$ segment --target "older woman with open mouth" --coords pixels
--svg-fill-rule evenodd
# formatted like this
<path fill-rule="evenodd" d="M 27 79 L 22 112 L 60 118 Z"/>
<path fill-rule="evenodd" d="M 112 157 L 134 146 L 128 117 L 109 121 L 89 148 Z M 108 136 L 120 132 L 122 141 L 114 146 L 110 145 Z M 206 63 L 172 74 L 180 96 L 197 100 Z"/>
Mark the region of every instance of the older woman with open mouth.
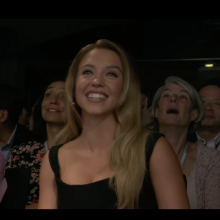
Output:
<path fill-rule="evenodd" d="M 198 125 L 202 120 L 204 116 L 204 105 L 197 91 L 187 82 L 178 77 L 170 76 L 165 81 L 165 85 L 158 89 L 154 97 L 152 108 L 153 108 L 153 114 L 155 118 L 155 129 L 164 134 L 166 138 L 171 145 L 179 160 L 183 173 L 186 177 L 187 181 L 187 193 L 191 209 L 220 209 L 220 153 L 204 146 L 195 144 L 188 141 L 188 136 Z"/>

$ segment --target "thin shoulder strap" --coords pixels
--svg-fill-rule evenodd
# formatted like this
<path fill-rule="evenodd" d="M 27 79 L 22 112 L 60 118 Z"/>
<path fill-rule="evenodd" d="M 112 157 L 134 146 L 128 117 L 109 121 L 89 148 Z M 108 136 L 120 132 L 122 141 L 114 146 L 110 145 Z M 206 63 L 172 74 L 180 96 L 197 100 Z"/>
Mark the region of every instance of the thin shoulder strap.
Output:
<path fill-rule="evenodd" d="M 63 145 L 56 145 L 58 146 L 54 146 L 50 149 L 49 154 L 49 161 L 52 169 L 56 177 L 59 178 L 60 174 L 59 173 L 59 169 L 58 156 L 58 152 L 59 148 Z"/>
<path fill-rule="evenodd" d="M 146 145 L 146 160 L 147 170 L 149 170 L 149 163 L 154 147 L 156 143 L 160 137 L 165 136 L 161 133 L 155 133 L 157 132 L 153 133 L 152 133 L 148 135 Z"/>

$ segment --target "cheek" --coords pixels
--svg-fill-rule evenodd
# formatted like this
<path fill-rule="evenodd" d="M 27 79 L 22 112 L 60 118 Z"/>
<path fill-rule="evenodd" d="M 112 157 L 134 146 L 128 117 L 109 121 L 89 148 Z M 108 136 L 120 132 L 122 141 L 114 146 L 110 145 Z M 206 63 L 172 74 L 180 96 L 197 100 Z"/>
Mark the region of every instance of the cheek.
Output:
<path fill-rule="evenodd" d="M 113 90 L 115 94 L 120 95 L 122 93 L 123 87 L 123 81 L 123 80 L 116 83 L 111 86 L 112 88 L 112 92 Z"/>
<path fill-rule="evenodd" d="M 86 80 L 81 78 L 82 77 L 78 77 L 76 80 L 75 95 L 76 101 L 78 96 L 79 97 L 82 93 L 83 95 L 83 90 L 85 86 L 86 82 Z"/>
<path fill-rule="evenodd" d="M 41 108 L 41 113 L 43 118 L 43 120 L 46 112 L 46 111 L 45 107 L 47 103 L 46 101 L 42 101 Z"/>
<path fill-rule="evenodd" d="M 219 111 L 214 111 L 214 116 L 220 119 L 220 111 L 218 110 Z"/>
<path fill-rule="evenodd" d="M 45 109 L 41 109 L 43 110 L 41 111 L 43 120 L 47 119 L 46 118 L 45 116 L 46 114 L 46 110 Z"/>

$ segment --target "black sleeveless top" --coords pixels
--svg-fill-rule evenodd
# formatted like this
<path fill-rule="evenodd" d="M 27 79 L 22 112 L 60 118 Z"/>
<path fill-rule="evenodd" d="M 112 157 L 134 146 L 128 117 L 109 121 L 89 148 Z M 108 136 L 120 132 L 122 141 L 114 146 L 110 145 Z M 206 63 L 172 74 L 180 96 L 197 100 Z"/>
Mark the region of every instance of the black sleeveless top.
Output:
<path fill-rule="evenodd" d="M 93 183 L 82 185 L 70 185 L 66 184 L 61 180 L 59 172 L 58 155 L 58 150 L 63 145 L 59 145 L 51 148 L 49 154 L 49 159 L 51 167 L 54 173 L 57 186 L 58 200 L 58 208 L 61 209 L 117 209 L 116 205 L 117 199 L 115 192 L 109 188 L 108 183 L 109 179 L 101 180 Z M 149 173 L 149 163 L 152 152 L 156 142 L 164 134 L 157 133 L 153 133 L 148 136 L 146 146 L 146 163 L 147 171 L 144 180 L 142 189 L 140 193 L 139 200 L 139 209 L 156 209 L 158 208 L 154 191 L 151 181 Z"/>

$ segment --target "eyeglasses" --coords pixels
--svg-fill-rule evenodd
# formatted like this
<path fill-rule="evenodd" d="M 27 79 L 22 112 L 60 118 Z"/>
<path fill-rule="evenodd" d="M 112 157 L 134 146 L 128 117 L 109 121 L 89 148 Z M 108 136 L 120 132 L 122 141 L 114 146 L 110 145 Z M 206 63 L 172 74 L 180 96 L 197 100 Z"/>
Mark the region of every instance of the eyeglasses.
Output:
<path fill-rule="evenodd" d="M 212 107 L 218 109 L 220 109 L 220 100 L 203 100 L 204 105 L 211 104 Z"/>

